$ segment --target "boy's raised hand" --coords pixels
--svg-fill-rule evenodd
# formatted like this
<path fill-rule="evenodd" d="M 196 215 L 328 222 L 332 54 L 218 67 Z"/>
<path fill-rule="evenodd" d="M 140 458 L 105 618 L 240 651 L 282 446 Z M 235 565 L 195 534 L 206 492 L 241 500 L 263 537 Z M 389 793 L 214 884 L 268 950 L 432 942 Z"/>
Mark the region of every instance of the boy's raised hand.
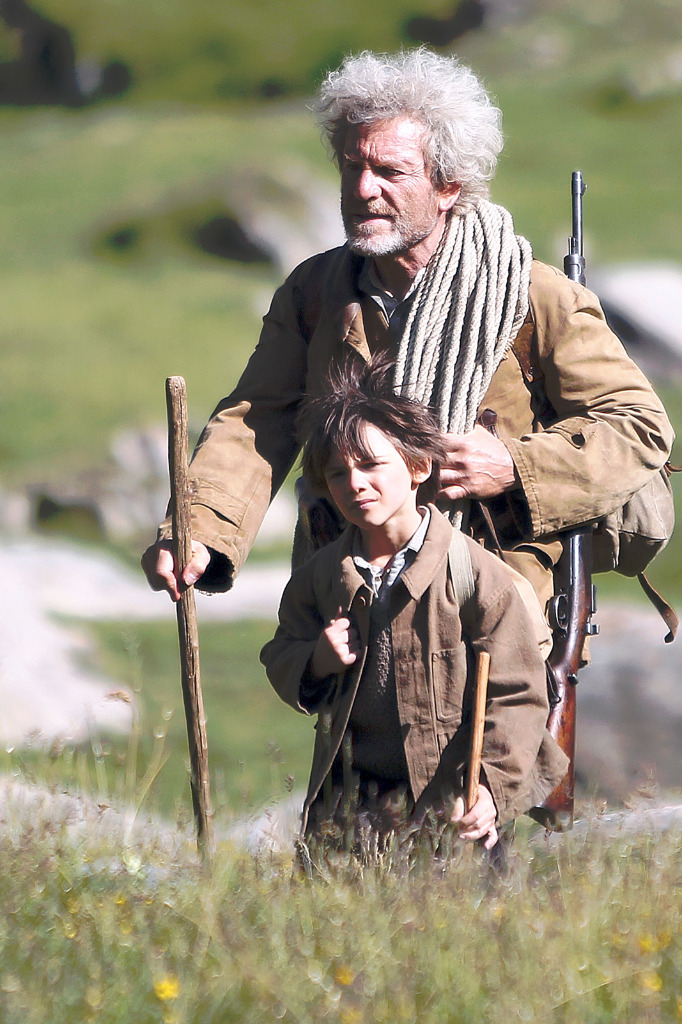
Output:
<path fill-rule="evenodd" d="M 497 843 L 498 833 L 495 823 L 497 815 L 496 807 L 492 795 L 485 785 L 480 784 L 478 790 L 478 798 L 469 811 L 464 814 L 464 801 L 460 796 L 456 799 L 451 821 L 460 827 L 460 838 L 473 841 L 485 838 L 484 847 L 488 851 Z"/>
<path fill-rule="evenodd" d="M 317 642 L 310 664 L 310 671 L 315 678 L 322 679 L 329 675 L 341 672 L 353 664 L 357 659 L 360 649 L 359 635 L 348 617 L 339 606 L 336 617 L 332 619 L 322 632 Z"/>

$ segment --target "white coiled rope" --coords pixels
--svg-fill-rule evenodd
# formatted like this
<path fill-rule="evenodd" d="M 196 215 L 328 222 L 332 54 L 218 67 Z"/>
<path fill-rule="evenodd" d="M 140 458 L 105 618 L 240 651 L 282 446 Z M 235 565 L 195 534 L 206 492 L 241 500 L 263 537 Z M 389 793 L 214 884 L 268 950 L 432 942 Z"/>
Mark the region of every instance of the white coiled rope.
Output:
<path fill-rule="evenodd" d="M 528 291 L 532 254 L 530 242 L 515 234 L 511 215 L 502 207 L 482 199 L 460 216 L 452 216 L 418 286 L 399 346 L 395 375 L 395 390 L 434 408 L 443 431 L 463 433 L 473 429 L 480 403 L 487 391 L 493 374 L 526 318 L 528 310 Z"/>

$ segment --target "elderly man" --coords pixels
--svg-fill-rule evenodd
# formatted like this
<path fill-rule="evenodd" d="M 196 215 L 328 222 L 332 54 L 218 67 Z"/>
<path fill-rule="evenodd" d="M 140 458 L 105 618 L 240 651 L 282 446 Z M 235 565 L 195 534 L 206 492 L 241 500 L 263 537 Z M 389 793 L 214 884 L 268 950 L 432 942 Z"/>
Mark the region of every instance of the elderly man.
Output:
<path fill-rule="evenodd" d="M 353 348 L 364 359 L 379 349 L 395 358 L 395 387 L 432 406 L 449 438 L 449 457 L 441 472 L 441 500 L 459 505 L 466 530 L 489 547 L 505 550 L 506 559 L 530 579 L 543 603 L 552 595 L 552 568 L 562 548 L 557 532 L 618 509 L 667 461 L 673 433 L 660 401 L 606 324 L 596 296 L 534 259 L 528 242 L 515 234 L 509 213 L 488 201 L 488 188 L 502 144 L 500 114 L 473 73 L 455 60 L 422 49 L 388 57 L 365 53 L 348 60 L 322 84 L 316 108 L 340 169 L 342 214 L 348 243 L 302 263 L 275 294 L 256 348 L 234 392 L 217 407 L 200 440 L 192 462 L 193 558 L 179 581 L 170 551 L 168 522 L 142 559 L 151 587 L 167 590 L 176 601 L 183 582 L 211 590 L 228 590 L 248 553 L 270 501 L 292 467 L 299 448 L 295 417 L 304 392 L 314 392 L 330 364 Z"/>

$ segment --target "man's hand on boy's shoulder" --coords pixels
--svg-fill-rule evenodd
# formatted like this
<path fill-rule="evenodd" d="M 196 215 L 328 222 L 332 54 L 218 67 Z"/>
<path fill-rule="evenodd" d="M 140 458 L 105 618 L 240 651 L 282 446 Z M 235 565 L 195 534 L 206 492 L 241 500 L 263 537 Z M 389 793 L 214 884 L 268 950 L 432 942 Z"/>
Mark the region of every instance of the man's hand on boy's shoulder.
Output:
<path fill-rule="evenodd" d="M 517 485 L 515 467 L 510 452 L 501 440 L 478 423 L 469 434 L 445 434 L 449 449 L 447 460 L 442 465 L 440 471 L 440 488 L 439 497 L 450 500 L 457 500 L 470 496 L 483 499 L 493 497 Z"/>
<path fill-rule="evenodd" d="M 330 675 L 342 672 L 355 663 L 360 652 L 360 642 L 358 633 L 346 614 L 339 608 L 336 617 L 332 619 L 321 633 L 310 661 L 310 673 L 314 678 L 322 679 Z"/>

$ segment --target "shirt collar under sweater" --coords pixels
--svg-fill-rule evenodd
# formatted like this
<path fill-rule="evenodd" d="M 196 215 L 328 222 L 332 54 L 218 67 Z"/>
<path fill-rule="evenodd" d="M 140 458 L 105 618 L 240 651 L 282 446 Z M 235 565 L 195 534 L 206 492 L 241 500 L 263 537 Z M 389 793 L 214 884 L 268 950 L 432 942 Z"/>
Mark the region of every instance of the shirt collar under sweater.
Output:
<path fill-rule="evenodd" d="M 380 597 L 388 591 L 398 578 L 403 570 L 413 562 L 424 543 L 432 513 L 426 506 L 418 508 L 422 516 L 421 523 L 415 532 L 405 545 L 393 557 L 386 567 L 382 568 L 371 564 L 362 554 L 360 549 L 361 537 L 359 532 L 355 535 L 352 554 L 353 561 L 358 570 L 372 589 L 375 597 Z"/>

